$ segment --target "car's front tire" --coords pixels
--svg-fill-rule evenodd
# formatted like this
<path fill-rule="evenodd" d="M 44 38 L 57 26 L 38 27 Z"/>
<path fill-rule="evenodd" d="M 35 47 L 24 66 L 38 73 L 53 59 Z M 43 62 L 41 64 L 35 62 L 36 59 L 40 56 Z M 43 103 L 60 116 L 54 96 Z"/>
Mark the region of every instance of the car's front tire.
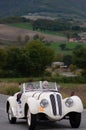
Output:
<path fill-rule="evenodd" d="M 73 112 L 74 113 L 70 113 L 69 116 L 69 120 L 72 128 L 78 128 L 80 126 L 81 120 L 81 113 Z"/>
<path fill-rule="evenodd" d="M 9 105 L 8 114 L 8 119 L 11 124 L 15 124 L 16 122 L 16 117 L 13 117 L 13 115 L 11 107 Z"/>
<path fill-rule="evenodd" d="M 28 129 L 31 130 L 35 130 L 36 124 L 36 115 L 31 114 L 30 109 L 28 107 L 27 114 L 27 121 Z"/>

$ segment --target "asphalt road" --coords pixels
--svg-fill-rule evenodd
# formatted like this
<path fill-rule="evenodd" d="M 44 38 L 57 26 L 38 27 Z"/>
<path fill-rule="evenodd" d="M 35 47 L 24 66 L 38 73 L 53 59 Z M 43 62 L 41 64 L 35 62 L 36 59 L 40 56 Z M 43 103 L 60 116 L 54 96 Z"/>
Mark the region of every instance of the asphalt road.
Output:
<path fill-rule="evenodd" d="M 0 130 L 28 130 L 27 125 L 25 120 L 17 120 L 17 123 L 15 124 L 9 124 L 7 114 L 5 111 L 5 107 L 7 96 L 5 96 L 0 94 Z M 52 123 L 48 123 L 50 122 L 45 123 L 47 122 L 42 122 L 38 124 L 37 123 L 36 130 L 55 130 L 59 129 L 70 130 L 73 128 L 71 128 L 68 120 L 63 120 L 58 122 Z M 79 126 L 78 130 L 86 130 L 86 110 L 84 110 L 82 114 L 82 119 L 80 127 Z M 72 129 L 74 130 L 76 130 L 76 129 Z"/>

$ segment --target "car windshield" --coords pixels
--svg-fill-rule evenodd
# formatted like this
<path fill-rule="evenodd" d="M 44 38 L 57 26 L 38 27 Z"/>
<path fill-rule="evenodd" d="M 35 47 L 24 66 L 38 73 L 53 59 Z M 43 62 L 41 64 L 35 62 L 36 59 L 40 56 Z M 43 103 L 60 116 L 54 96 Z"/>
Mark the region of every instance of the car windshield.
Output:
<path fill-rule="evenodd" d="M 24 91 L 28 91 L 41 90 L 58 90 L 59 85 L 56 84 L 56 82 L 40 81 L 38 82 L 29 82 L 22 84 L 21 89 L 24 89 Z"/>

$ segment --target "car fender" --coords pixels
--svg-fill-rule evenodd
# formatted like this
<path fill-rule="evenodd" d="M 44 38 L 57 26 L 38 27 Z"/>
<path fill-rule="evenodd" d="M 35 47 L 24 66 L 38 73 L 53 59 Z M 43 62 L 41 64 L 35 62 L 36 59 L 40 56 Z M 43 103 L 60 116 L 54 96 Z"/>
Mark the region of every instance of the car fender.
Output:
<path fill-rule="evenodd" d="M 27 103 L 31 113 L 33 114 L 37 114 L 38 112 L 39 104 L 40 106 L 39 100 L 36 99 L 32 97 L 30 98 L 28 98 Z"/>
<path fill-rule="evenodd" d="M 16 115 L 16 98 L 12 96 L 10 96 L 7 100 L 6 109 L 7 113 L 10 105 L 14 118 Z"/>
<path fill-rule="evenodd" d="M 67 114 L 67 113 L 74 112 L 82 113 L 83 111 L 83 105 L 81 99 L 77 96 L 73 96 L 69 98 L 72 98 L 73 102 L 73 105 L 71 107 L 67 107 L 65 103 L 68 98 L 65 98 L 63 101 L 62 106 L 63 116 Z"/>

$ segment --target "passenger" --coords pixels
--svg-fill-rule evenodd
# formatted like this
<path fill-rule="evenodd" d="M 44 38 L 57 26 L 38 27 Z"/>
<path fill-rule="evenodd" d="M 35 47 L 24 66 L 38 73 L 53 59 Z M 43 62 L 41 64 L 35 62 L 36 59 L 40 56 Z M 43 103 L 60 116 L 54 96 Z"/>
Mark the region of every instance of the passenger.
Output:
<path fill-rule="evenodd" d="M 48 81 L 43 81 L 42 85 L 43 89 L 48 89 L 49 88 L 49 84 Z"/>

